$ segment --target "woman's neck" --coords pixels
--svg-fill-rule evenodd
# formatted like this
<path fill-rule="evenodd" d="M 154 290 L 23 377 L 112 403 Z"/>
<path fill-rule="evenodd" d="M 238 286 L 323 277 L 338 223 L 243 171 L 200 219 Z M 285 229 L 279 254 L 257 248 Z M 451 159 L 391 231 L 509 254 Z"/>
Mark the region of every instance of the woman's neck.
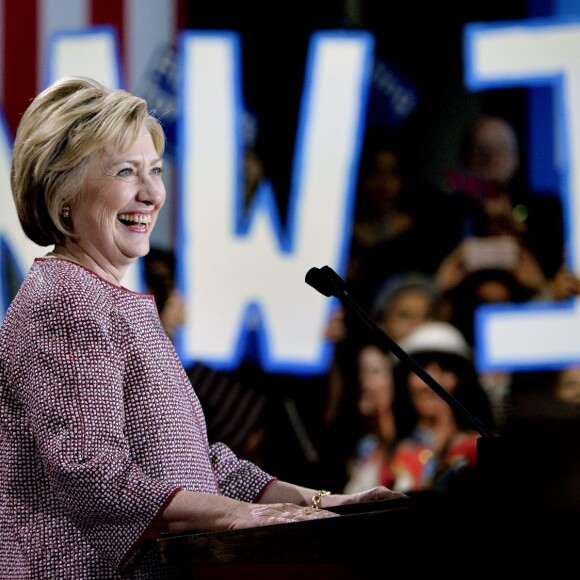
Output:
<path fill-rule="evenodd" d="M 45 255 L 48 257 L 65 259 L 75 263 L 93 272 L 108 282 L 121 287 L 121 282 L 126 270 L 119 271 L 104 267 L 87 253 L 78 249 L 56 243 L 54 250 Z"/>

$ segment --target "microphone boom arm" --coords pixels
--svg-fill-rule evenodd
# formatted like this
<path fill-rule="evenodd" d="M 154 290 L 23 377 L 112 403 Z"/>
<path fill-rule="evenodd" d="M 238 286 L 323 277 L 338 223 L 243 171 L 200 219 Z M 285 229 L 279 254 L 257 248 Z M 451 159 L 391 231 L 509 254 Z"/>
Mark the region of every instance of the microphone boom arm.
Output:
<path fill-rule="evenodd" d="M 340 300 L 346 308 L 352 310 L 357 314 L 357 318 L 370 330 L 377 341 L 386 351 L 390 351 L 403 363 L 408 367 L 456 411 L 468 419 L 473 428 L 483 437 L 494 437 L 483 423 L 449 393 L 402 348 L 386 333 L 377 326 L 355 300 L 349 295 L 344 280 L 327 265 L 320 268 L 311 268 L 306 275 L 305 282 L 327 297 L 334 296 Z"/>

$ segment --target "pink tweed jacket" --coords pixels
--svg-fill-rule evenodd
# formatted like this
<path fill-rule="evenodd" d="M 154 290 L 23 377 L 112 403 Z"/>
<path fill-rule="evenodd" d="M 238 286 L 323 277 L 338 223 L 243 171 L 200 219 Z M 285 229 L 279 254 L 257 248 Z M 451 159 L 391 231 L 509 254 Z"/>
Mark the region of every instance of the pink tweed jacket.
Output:
<path fill-rule="evenodd" d="M 67 260 L 39 258 L 34 262 L 0 326 L 0 575 L 4 578 L 80 579 L 143 578 L 177 577 L 176 572 L 158 563 L 155 550 L 142 538 L 155 517 L 179 489 L 224 495 L 250 503 L 275 479 L 250 462 L 239 459 L 225 444 L 209 444 L 201 405 L 171 343 L 161 326 L 153 297 L 114 286 L 83 267 Z"/>

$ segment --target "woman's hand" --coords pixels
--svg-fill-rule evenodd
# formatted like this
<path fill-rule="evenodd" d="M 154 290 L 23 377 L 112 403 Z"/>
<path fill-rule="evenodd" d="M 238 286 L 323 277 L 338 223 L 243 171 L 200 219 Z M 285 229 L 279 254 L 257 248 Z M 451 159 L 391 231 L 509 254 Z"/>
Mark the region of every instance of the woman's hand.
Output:
<path fill-rule="evenodd" d="M 157 518 L 150 531 L 155 535 L 162 531 L 175 532 L 203 532 L 242 529 L 280 524 L 339 517 L 339 515 L 323 508 L 377 500 L 407 498 L 404 493 L 394 491 L 382 486 L 375 487 L 365 491 L 352 494 L 335 494 L 323 495 L 318 509 L 312 506 L 312 500 L 317 491 L 281 481 L 276 481 L 268 486 L 258 503 L 243 502 L 215 494 L 206 494 L 182 490 L 177 493 Z"/>
<path fill-rule="evenodd" d="M 351 494 L 332 494 L 321 497 L 321 508 L 329 508 L 343 505 L 367 502 L 372 501 L 409 498 L 406 494 L 401 492 L 395 491 L 383 486 L 377 486 L 367 490 Z"/>
<path fill-rule="evenodd" d="M 242 504 L 242 508 L 233 521 L 230 529 L 243 529 L 251 527 L 257 527 L 329 518 L 340 515 L 324 509 L 318 509 L 311 507 L 300 506 L 290 503 L 276 503 L 274 504 Z"/>
<path fill-rule="evenodd" d="M 339 515 L 323 509 L 315 509 L 309 505 L 299 505 L 290 501 L 286 501 L 251 503 L 236 500 L 216 494 L 207 494 L 182 490 L 177 493 L 166 507 L 159 515 L 152 527 L 158 533 L 164 531 L 173 533 L 178 532 L 205 532 L 242 529 L 333 517 Z"/>

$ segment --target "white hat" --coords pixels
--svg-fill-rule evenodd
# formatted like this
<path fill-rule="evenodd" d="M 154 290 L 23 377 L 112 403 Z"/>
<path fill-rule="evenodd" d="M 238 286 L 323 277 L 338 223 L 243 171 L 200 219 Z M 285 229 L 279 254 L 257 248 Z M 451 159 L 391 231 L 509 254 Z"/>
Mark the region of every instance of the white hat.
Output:
<path fill-rule="evenodd" d="M 471 360 L 472 354 L 471 348 L 464 336 L 455 326 L 447 322 L 437 321 L 429 321 L 421 324 L 411 332 L 400 343 L 400 347 L 412 356 L 420 353 L 431 352 L 436 352 L 455 355 L 467 360 Z"/>

